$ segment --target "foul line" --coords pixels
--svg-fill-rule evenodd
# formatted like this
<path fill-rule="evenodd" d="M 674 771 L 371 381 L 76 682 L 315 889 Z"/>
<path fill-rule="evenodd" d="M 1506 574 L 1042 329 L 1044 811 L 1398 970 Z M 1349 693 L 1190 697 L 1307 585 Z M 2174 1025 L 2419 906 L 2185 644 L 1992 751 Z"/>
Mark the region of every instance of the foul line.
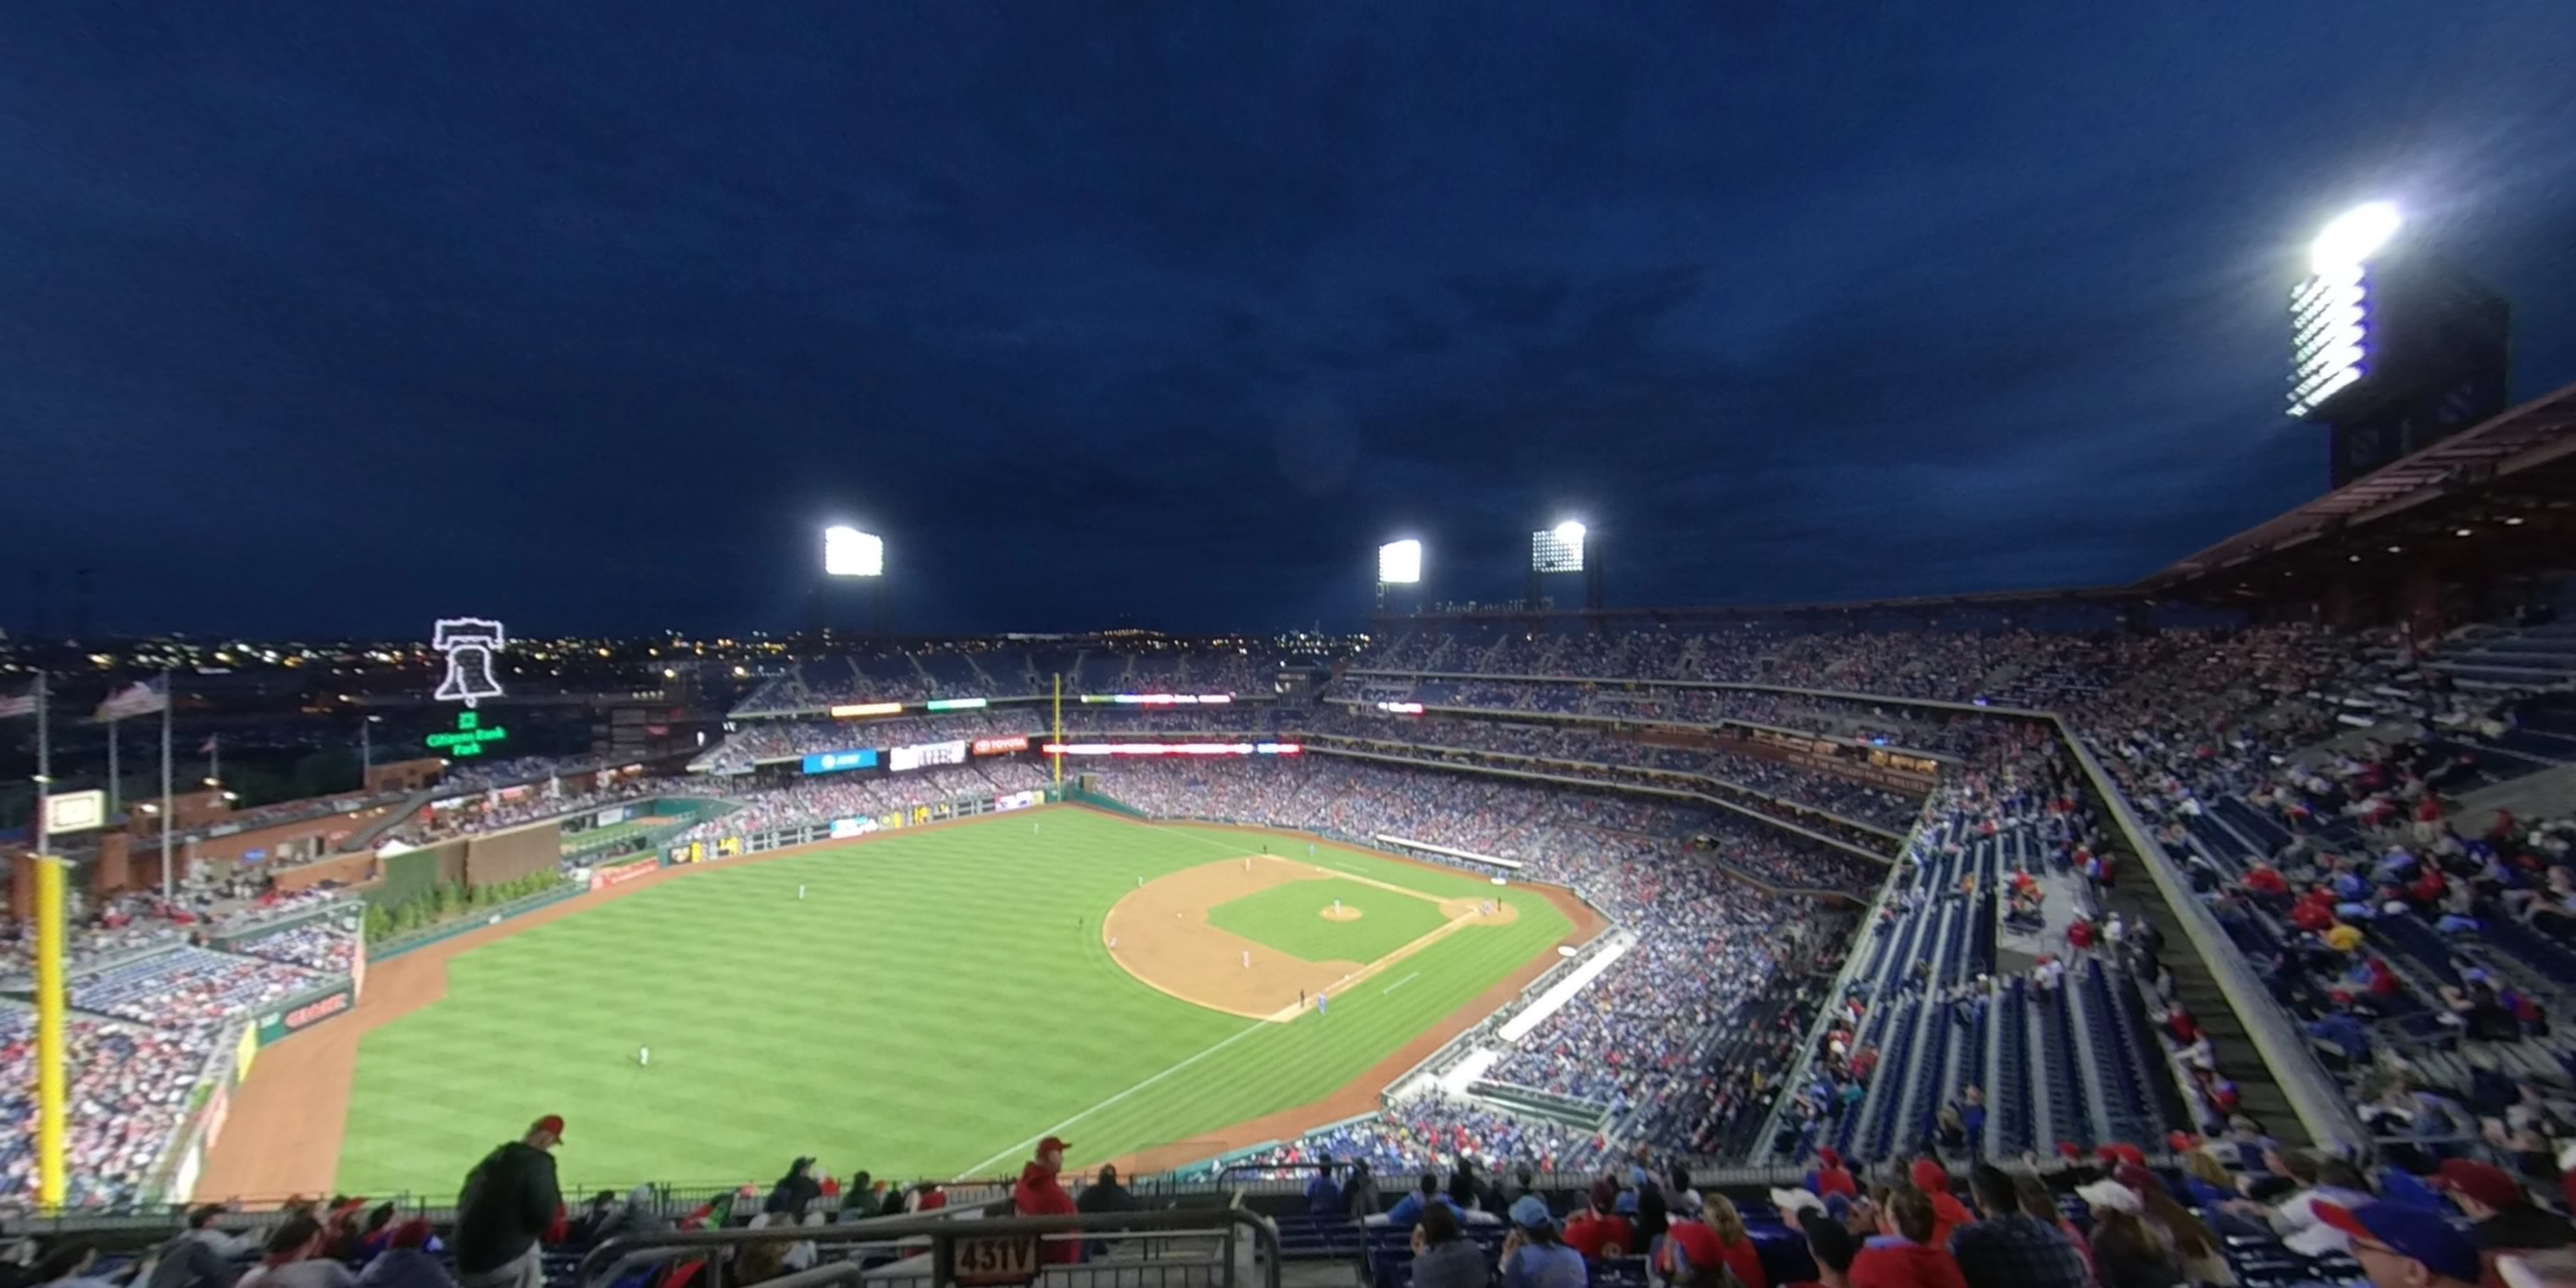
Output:
<path fill-rule="evenodd" d="M 1420 972 L 1416 971 L 1382 991 L 1382 995 L 1390 994 L 1410 982 L 1419 977 Z"/>
<path fill-rule="evenodd" d="M 1144 1080 L 1002 1151 L 952 1178 L 952 1183 L 980 1178 L 985 1167 L 1008 1161 L 1046 1137 L 1059 1134 L 1072 1125 L 1137 1093 L 1208 1057 L 1269 1025 L 1269 1020 L 1258 1020 L 1244 1029 Z"/>

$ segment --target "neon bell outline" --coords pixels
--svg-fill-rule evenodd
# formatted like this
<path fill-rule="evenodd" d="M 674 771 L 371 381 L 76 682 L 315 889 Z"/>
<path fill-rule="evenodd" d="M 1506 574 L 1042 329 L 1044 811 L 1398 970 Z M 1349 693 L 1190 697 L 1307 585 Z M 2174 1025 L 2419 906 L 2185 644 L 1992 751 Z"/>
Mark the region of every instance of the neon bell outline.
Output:
<path fill-rule="evenodd" d="M 493 657 L 506 643 L 502 623 L 486 619 L 438 619 L 434 624 L 433 647 L 447 658 L 446 674 L 433 696 L 438 701 L 461 701 L 471 709 L 482 699 L 502 696 L 503 689 L 493 674 Z"/>

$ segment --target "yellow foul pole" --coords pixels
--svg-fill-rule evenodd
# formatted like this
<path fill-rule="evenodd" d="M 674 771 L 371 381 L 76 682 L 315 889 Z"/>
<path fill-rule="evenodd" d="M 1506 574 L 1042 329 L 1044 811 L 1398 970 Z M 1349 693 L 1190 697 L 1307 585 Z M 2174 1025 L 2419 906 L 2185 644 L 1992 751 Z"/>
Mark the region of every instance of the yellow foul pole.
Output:
<path fill-rule="evenodd" d="M 1061 747 L 1064 737 L 1062 718 L 1062 676 L 1059 672 L 1053 678 L 1053 714 L 1054 742 Z M 1058 752 L 1051 756 L 1054 783 L 1060 786 L 1063 780 L 1062 753 Z"/>
<path fill-rule="evenodd" d="M 37 939 L 36 990 L 38 1045 L 37 1085 L 39 1108 L 37 1131 L 40 1207 L 48 1211 L 61 1208 L 66 1199 L 65 1128 L 66 1123 L 65 1086 L 66 1053 L 64 959 L 64 860 L 40 854 L 35 861 Z"/>

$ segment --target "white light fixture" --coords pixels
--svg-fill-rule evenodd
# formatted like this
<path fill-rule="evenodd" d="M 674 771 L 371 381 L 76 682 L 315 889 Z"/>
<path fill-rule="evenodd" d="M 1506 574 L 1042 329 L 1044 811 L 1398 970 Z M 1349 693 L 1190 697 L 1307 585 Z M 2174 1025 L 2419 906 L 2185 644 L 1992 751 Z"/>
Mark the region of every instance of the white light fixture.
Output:
<path fill-rule="evenodd" d="M 881 537 L 846 526 L 836 525 L 824 531 L 824 572 L 830 576 L 874 577 L 882 575 L 884 564 L 883 541 Z"/>
<path fill-rule="evenodd" d="M 1387 585 L 1402 585 L 1417 584 L 1422 580 L 1423 560 L 1423 543 L 1417 539 L 1405 539 L 1381 545 L 1378 552 L 1378 582 Z"/>
<path fill-rule="evenodd" d="M 2403 217 L 2392 203 L 2381 201 L 2358 206 L 2332 220 L 2312 243 L 2310 249 L 2312 270 L 2322 274 L 2337 268 L 2363 263 L 2384 248 L 2403 226 Z"/>

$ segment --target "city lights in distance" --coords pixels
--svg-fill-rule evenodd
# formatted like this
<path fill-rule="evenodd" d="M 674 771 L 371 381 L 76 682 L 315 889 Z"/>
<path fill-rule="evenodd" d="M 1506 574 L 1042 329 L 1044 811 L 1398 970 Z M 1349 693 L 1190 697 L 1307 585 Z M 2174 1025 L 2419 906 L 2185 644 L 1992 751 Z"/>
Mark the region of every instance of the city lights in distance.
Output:
<path fill-rule="evenodd" d="M 846 526 L 831 526 L 824 531 L 824 572 L 829 576 L 874 577 L 882 575 L 884 566 L 884 544 L 881 537 Z"/>
<path fill-rule="evenodd" d="M 2404 226 L 2403 216 L 2393 204 L 2382 201 L 2358 206 L 2332 220 L 2310 246 L 2311 270 L 2319 274 L 2327 274 L 2338 268 L 2362 264 L 2383 249 Z"/>
<path fill-rule="evenodd" d="M 1393 585 L 1417 584 L 1422 580 L 1423 558 L 1423 543 L 1415 538 L 1383 544 L 1378 551 L 1378 580 L 1380 584 Z"/>

